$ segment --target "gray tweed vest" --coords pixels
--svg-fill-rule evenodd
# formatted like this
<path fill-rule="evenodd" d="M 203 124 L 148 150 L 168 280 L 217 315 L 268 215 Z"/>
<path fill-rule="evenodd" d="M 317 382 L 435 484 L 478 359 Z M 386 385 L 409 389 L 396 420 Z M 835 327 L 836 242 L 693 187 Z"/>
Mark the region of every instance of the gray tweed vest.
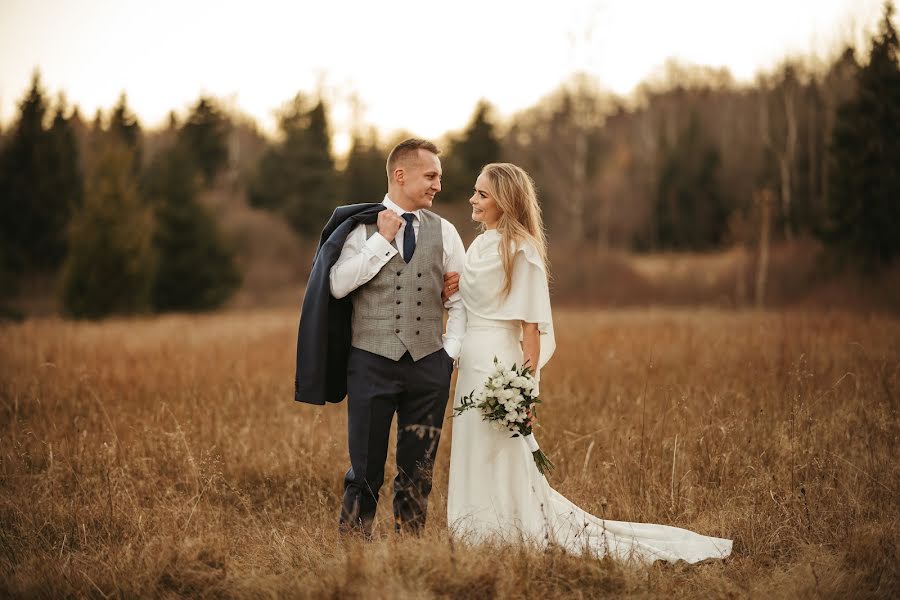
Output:
<path fill-rule="evenodd" d="M 443 310 L 441 295 L 443 284 L 443 250 L 441 220 L 438 215 L 424 209 L 419 212 L 421 221 L 412 260 L 407 264 L 399 252 L 369 281 L 351 294 L 353 309 L 351 346 L 397 361 L 408 351 L 414 362 L 442 348 Z M 367 239 L 377 232 L 377 224 L 366 224 Z"/>

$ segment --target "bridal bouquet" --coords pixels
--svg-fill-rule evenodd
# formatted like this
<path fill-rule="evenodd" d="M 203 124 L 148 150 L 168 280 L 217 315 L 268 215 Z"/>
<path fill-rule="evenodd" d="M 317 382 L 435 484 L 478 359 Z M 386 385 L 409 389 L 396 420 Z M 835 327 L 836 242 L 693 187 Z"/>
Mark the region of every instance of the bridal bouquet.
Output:
<path fill-rule="evenodd" d="M 514 437 L 522 436 L 530 449 L 539 472 L 543 475 L 555 467 L 548 457 L 540 448 L 532 433 L 532 425 L 537 416 L 536 407 L 541 401 L 536 395 L 532 395 L 535 383 L 530 366 L 524 365 L 518 369 L 515 363 L 509 371 L 495 356 L 494 361 L 495 369 L 484 385 L 484 389 L 476 396 L 474 390 L 467 396 L 461 398 L 459 407 L 455 407 L 453 416 L 457 416 L 470 409 L 479 409 L 483 417 L 496 431 L 511 431 Z"/>

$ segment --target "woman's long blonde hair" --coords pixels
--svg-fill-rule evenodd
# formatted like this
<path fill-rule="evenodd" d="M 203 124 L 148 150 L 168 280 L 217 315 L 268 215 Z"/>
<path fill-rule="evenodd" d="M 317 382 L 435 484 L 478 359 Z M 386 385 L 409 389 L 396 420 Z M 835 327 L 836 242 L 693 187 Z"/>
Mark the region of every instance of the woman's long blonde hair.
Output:
<path fill-rule="evenodd" d="M 547 260 L 546 239 L 543 225 L 541 209 L 537 197 L 533 180 L 522 168 L 510 163 L 492 163 L 483 167 L 482 172 L 487 178 L 496 203 L 502 212 L 497 225 L 498 232 L 501 236 L 500 252 L 505 275 L 503 295 L 507 296 L 511 290 L 516 246 L 523 241 L 530 241 L 537 250 L 549 275 L 549 265 Z"/>

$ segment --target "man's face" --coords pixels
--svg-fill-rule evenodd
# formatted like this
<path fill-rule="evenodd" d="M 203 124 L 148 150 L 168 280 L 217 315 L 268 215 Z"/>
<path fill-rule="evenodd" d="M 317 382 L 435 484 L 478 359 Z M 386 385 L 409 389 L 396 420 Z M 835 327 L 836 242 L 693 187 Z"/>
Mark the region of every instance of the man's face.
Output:
<path fill-rule="evenodd" d="M 431 207 L 435 196 L 441 189 L 442 168 L 438 156 L 424 149 L 418 149 L 416 158 L 410 157 L 403 166 L 402 183 L 402 189 L 407 201 L 406 210 L 415 210 Z"/>

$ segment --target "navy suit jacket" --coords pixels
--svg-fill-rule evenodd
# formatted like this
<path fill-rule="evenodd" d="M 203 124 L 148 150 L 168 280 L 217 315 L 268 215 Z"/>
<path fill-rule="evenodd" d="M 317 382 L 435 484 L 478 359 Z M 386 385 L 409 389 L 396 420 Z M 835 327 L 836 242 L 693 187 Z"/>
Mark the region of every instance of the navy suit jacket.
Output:
<path fill-rule="evenodd" d="M 352 304 L 349 296 L 339 299 L 334 298 L 330 291 L 330 270 L 337 261 L 348 235 L 359 223 L 375 223 L 379 212 L 386 208 L 382 203 L 365 203 L 337 207 L 322 232 L 303 300 L 298 333 L 295 382 L 295 400 L 318 405 L 341 402 L 347 394 L 347 367 L 351 341 Z"/>

